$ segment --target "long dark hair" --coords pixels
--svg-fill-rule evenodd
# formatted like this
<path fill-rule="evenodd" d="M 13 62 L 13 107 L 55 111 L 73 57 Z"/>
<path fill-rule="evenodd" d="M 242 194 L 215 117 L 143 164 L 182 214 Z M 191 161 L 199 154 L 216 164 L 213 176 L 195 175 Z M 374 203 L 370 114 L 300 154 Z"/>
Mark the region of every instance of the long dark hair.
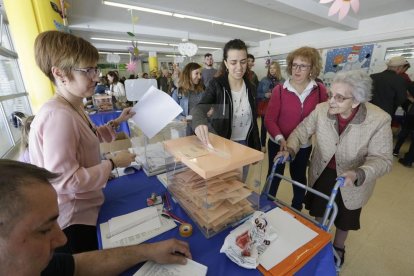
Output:
<path fill-rule="evenodd" d="M 113 84 L 117 84 L 115 83 L 119 82 L 119 77 L 117 73 L 113 71 L 110 71 L 106 74 L 109 75 L 112 77 L 113 77 L 112 85 Z"/>
<path fill-rule="evenodd" d="M 192 62 L 187 64 L 183 70 L 180 75 L 178 86 L 180 91 L 184 96 L 188 96 L 188 95 L 190 91 L 194 91 L 195 93 L 199 93 L 203 91 L 204 91 L 204 85 L 201 79 L 197 85 L 196 85 L 192 83 L 192 80 L 191 75 L 193 71 L 202 68 L 200 67 L 202 66 L 197 63 Z"/>
<path fill-rule="evenodd" d="M 224 61 L 227 61 L 228 55 L 228 51 L 231 50 L 244 50 L 246 51 L 246 55 L 248 54 L 247 47 L 244 41 L 243 41 L 239 39 L 235 39 L 226 43 L 223 49 L 223 58 L 218 75 L 219 76 L 221 76 L 225 74 L 227 68 L 226 67 Z M 244 77 L 248 75 L 249 70 L 247 67 L 245 72 Z"/>

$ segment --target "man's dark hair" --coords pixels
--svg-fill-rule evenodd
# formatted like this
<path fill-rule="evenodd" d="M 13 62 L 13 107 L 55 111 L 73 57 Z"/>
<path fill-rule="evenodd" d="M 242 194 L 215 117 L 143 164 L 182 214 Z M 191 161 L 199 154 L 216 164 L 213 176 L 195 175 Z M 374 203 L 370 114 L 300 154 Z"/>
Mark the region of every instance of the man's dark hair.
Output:
<path fill-rule="evenodd" d="M 251 54 L 248 54 L 247 57 L 249 59 L 253 59 L 251 60 L 255 61 L 255 57 Z"/>
<path fill-rule="evenodd" d="M 204 58 L 206 58 L 212 56 L 212 54 L 210 53 L 206 53 L 204 56 Z"/>
<path fill-rule="evenodd" d="M 47 170 L 34 165 L 17 161 L 5 159 L 0 159 L 0 236 L 7 236 L 13 227 L 15 223 L 26 210 L 27 208 L 24 196 L 22 189 L 30 185 L 38 185 L 40 184 L 51 185 L 49 181 L 54 179 L 60 175 L 58 174 L 52 173 Z"/>

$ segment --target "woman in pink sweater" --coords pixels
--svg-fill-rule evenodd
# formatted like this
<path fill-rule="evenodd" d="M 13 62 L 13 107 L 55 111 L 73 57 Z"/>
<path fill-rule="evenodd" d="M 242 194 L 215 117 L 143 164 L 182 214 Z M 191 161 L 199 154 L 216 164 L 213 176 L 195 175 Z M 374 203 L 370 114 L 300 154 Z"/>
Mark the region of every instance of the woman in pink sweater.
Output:
<path fill-rule="evenodd" d="M 269 165 L 268 174 L 270 174 L 273 160 L 277 152 L 286 149 L 286 139 L 299 123 L 313 111 L 318 103 L 326 101 L 328 97 L 325 86 L 321 83 L 314 81 L 321 71 L 321 59 L 317 50 L 309 47 L 302 47 L 291 52 L 287 58 L 287 67 L 286 71 L 290 77 L 283 83 L 279 83 L 273 90 L 265 116 L 265 125 L 270 137 L 268 141 L 268 151 Z M 306 175 L 306 168 L 312 149 L 311 141 L 310 140 L 303 144 L 295 159 L 290 165 L 290 174 L 292 179 L 301 183 L 306 184 L 307 180 Z M 293 192 L 294 194 L 291 206 L 301 211 L 305 190 L 293 185 Z M 270 187 L 269 194 L 275 197 L 280 183 L 280 178 L 275 177 Z M 283 174 L 286 165 L 282 164 L 277 167 L 277 173 Z"/>
<path fill-rule="evenodd" d="M 45 74 L 56 86 L 56 95 L 43 105 L 32 123 L 29 138 L 29 151 L 31 163 L 55 173 L 61 174 L 52 183 L 57 193 L 60 214 L 58 222 L 68 238 L 68 243 L 60 251 L 75 253 L 97 249 L 96 224 L 99 209 L 104 200 L 102 189 L 106 184 L 111 171 L 117 166 L 123 167 L 128 166 L 135 156 L 127 151 L 119 153 L 108 160 L 101 160 L 99 144 L 102 141 L 111 142 L 115 137 L 114 129 L 119 123 L 128 119 L 135 114 L 129 109 L 124 109 L 120 116 L 105 126 L 97 127 L 92 123 L 83 108 L 82 99 L 94 95 L 94 90 L 100 71 L 96 66 L 99 57 L 97 49 L 88 42 L 71 34 L 55 31 L 48 31 L 38 35 L 35 42 L 35 53 L 36 63 Z"/>

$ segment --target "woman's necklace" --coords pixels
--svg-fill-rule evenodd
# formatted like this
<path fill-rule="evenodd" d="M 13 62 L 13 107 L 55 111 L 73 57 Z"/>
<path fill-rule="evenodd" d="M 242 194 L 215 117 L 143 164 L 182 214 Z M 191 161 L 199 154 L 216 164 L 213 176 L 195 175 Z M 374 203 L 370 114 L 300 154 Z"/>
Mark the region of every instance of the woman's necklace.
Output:
<path fill-rule="evenodd" d="M 56 93 L 56 94 L 58 98 L 62 98 L 79 116 L 80 114 L 81 119 L 87 123 L 89 127 L 96 136 L 97 134 L 97 130 L 94 126 L 90 120 L 86 115 L 84 111 L 80 110 L 77 108 L 68 100 L 62 95 L 58 93 Z"/>

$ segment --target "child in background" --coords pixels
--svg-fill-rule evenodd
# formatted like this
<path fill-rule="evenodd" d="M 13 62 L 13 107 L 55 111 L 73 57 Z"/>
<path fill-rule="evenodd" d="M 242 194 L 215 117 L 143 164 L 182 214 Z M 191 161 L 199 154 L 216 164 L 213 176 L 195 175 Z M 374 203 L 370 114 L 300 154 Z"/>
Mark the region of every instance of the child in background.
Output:
<path fill-rule="evenodd" d="M 30 130 L 31 123 L 32 123 L 35 116 L 34 117 L 33 115 L 28 117 L 23 120 L 22 130 L 21 147 L 21 154 L 19 158 L 19 161 L 27 163 L 30 163 L 30 160 L 28 146 L 28 141 Z"/>

